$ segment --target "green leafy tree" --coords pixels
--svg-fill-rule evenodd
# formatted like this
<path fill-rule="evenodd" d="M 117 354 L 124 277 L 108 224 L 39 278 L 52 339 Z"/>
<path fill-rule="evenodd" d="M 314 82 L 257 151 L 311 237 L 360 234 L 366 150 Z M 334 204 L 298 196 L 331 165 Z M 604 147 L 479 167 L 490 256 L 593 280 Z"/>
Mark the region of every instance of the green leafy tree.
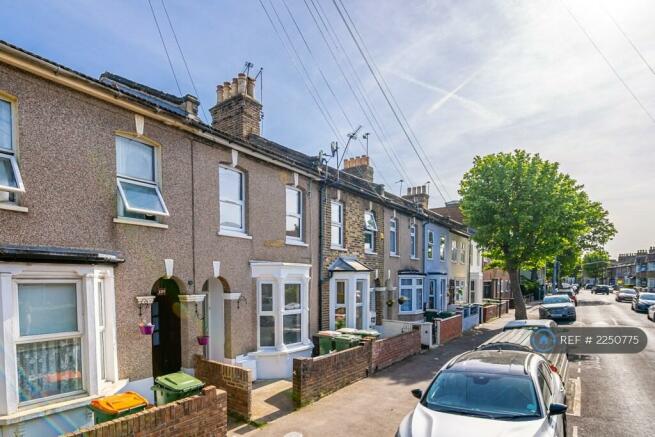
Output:
<path fill-rule="evenodd" d="M 600 203 L 591 201 L 582 186 L 569 176 L 559 171 L 559 164 L 542 159 L 539 155 L 517 150 L 512 153 L 499 153 L 475 158 L 473 167 L 464 175 L 460 185 L 461 207 L 466 223 L 476 231 L 473 238 L 491 258 L 502 265 L 508 271 L 516 310 L 515 315 L 518 320 L 527 318 L 526 308 L 520 288 L 520 271 L 522 267 L 533 268 L 550 262 L 566 248 L 577 247 L 583 250 L 592 250 L 602 247 L 616 232 Z"/>
<path fill-rule="evenodd" d="M 586 276 L 598 279 L 599 277 L 603 277 L 606 270 L 609 265 L 609 254 L 604 250 L 595 250 L 584 254 L 582 261 L 582 267 Z"/>

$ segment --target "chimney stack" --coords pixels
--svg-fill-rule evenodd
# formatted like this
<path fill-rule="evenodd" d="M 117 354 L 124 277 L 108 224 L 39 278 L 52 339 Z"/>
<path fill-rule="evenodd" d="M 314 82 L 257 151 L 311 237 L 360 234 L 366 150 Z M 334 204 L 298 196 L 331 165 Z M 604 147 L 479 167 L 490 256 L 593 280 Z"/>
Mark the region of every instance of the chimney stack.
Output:
<path fill-rule="evenodd" d="M 244 73 L 239 73 L 237 77 L 233 78 L 231 82 L 225 82 L 221 85 L 217 85 L 217 104 L 210 109 L 212 120 L 212 126 L 216 129 L 224 132 L 233 136 L 245 139 L 251 134 L 260 135 L 262 104 L 256 100 L 255 93 L 255 79 L 248 76 Z"/>
<path fill-rule="evenodd" d="M 402 196 L 403 198 L 419 205 L 421 208 L 426 209 L 428 208 L 429 196 L 426 184 L 421 186 L 409 187 L 408 186 L 406 195 Z"/>
<path fill-rule="evenodd" d="M 347 159 L 344 160 L 344 172 L 360 178 L 365 180 L 369 182 L 373 182 L 374 178 L 374 169 L 370 166 L 369 157 L 364 155 L 365 156 L 357 156 L 353 158 Z"/>

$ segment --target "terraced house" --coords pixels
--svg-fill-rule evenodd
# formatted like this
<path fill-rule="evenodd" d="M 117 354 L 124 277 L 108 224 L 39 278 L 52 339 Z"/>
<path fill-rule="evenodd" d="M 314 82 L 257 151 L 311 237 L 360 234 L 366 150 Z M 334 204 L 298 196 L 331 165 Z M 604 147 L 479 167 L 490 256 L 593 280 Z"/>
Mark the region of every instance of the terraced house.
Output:
<path fill-rule="evenodd" d="M 212 109 L 212 127 L 199 122 L 197 100 L 194 96 L 172 96 L 109 73 L 94 79 L 4 43 L 0 44 L 0 306 L 2 315 L 0 361 L 0 425 L 3 435 L 18 432 L 27 435 L 44 435 L 73 430 L 91 420 L 86 406 L 93 397 L 130 389 L 150 398 L 153 377 L 193 366 L 193 355 L 199 354 L 252 368 L 256 378 L 290 377 L 293 357 L 311 354 L 310 333 L 318 329 L 318 291 L 311 271 L 318 261 L 319 178 L 296 165 L 285 149 L 258 138 L 261 106 L 254 96 L 254 80 L 242 75 L 218 87 L 217 103 Z M 196 337 L 209 335 L 208 345 L 202 347 Z"/>

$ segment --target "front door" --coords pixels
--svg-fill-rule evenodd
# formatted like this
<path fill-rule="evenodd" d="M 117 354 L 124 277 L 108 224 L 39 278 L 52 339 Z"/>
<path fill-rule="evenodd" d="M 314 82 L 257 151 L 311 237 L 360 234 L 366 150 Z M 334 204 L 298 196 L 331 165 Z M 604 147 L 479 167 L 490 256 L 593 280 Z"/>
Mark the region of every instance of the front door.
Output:
<path fill-rule="evenodd" d="M 155 377 L 179 371 L 181 367 L 181 345 L 179 289 L 175 281 L 168 279 L 160 279 L 153 288 L 153 293 L 156 297 L 151 309 L 151 316 L 154 327 L 152 338 L 152 356 L 153 376 Z"/>

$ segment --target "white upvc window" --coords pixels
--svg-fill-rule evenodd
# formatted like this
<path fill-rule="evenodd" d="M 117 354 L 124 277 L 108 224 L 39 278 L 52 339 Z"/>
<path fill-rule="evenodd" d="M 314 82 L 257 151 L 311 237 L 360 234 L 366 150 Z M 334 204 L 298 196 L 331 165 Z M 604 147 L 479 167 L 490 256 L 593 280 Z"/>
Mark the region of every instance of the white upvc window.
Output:
<path fill-rule="evenodd" d="M 432 260 L 434 256 L 434 235 L 433 231 L 429 230 L 428 229 L 427 242 L 427 259 Z"/>
<path fill-rule="evenodd" d="M 0 202 L 15 202 L 15 193 L 21 193 L 25 191 L 20 172 L 17 160 L 17 149 L 16 145 L 17 141 L 15 129 L 16 125 L 15 106 L 15 102 L 3 99 L 0 94 Z"/>
<path fill-rule="evenodd" d="M 464 241 L 463 241 L 461 242 L 460 243 L 460 253 L 459 251 L 460 261 L 461 263 L 465 263 L 466 258 L 466 254 L 467 250 L 466 249 L 466 245 Z"/>
<path fill-rule="evenodd" d="M 252 276 L 257 280 L 257 307 L 258 315 L 257 334 L 259 351 L 282 351 L 310 345 L 309 332 L 309 273 L 310 265 L 274 262 L 252 262 Z"/>
<path fill-rule="evenodd" d="M 456 262 L 458 257 L 457 254 L 458 247 L 457 245 L 457 241 L 453 239 L 451 242 L 451 260 L 452 262 Z"/>
<path fill-rule="evenodd" d="M 116 136 L 116 147 L 117 185 L 119 197 L 118 206 L 118 215 L 123 217 L 152 220 L 158 217 L 165 217 L 169 214 L 160 190 L 158 178 L 158 151 L 156 147 L 139 141 L 121 136 Z"/>
<path fill-rule="evenodd" d="M 331 201 L 331 247 L 342 248 L 344 247 L 344 225 L 343 204 L 336 201 Z"/>
<path fill-rule="evenodd" d="M 219 175 L 220 231 L 246 233 L 245 216 L 245 182 L 244 173 L 236 169 L 223 166 L 219 166 Z"/>
<path fill-rule="evenodd" d="M 398 245 L 397 222 L 397 218 L 390 218 L 389 241 L 389 247 L 390 255 L 394 256 L 398 256 Z"/>
<path fill-rule="evenodd" d="M 376 236 L 378 229 L 375 217 L 375 213 L 372 211 L 365 211 L 364 216 L 364 248 L 366 253 L 375 253 L 376 248 L 375 244 Z"/>
<path fill-rule="evenodd" d="M 0 359 L 4 366 L 5 381 L 0 386 L 0 416 L 16 413 L 21 408 L 33 405 L 55 405 L 81 395 L 96 395 L 108 389 L 108 385 L 118 381 L 114 304 L 113 269 L 102 267 L 89 267 L 77 265 L 33 264 L 16 263 L 4 265 L 6 271 L 0 274 L 0 293 L 2 317 L 7 323 L 0 325 L 0 338 L 4 347 L 0 350 Z"/>
<path fill-rule="evenodd" d="M 292 187 L 286 187 L 286 240 L 301 241 L 303 240 L 303 200 L 302 191 Z"/>
<path fill-rule="evenodd" d="M 399 297 L 403 297 L 403 301 L 399 306 L 399 313 L 418 313 L 423 311 L 423 277 L 417 276 L 408 276 L 402 275 L 399 279 Z"/>
<path fill-rule="evenodd" d="M 439 249 L 440 259 L 441 261 L 445 261 L 446 253 L 446 237 L 442 235 L 440 237 Z"/>
<path fill-rule="evenodd" d="M 330 315 L 329 324 L 331 330 L 343 328 L 368 329 L 372 327 L 375 320 L 373 316 L 375 315 L 374 302 L 371 306 L 371 301 L 373 294 L 370 290 L 370 278 L 368 272 L 333 272 L 333 276 L 330 280 L 330 294 L 329 311 Z"/>
<path fill-rule="evenodd" d="M 415 259 L 417 258 L 417 227 L 415 224 L 411 224 L 413 225 L 410 225 L 410 258 Z"/>

